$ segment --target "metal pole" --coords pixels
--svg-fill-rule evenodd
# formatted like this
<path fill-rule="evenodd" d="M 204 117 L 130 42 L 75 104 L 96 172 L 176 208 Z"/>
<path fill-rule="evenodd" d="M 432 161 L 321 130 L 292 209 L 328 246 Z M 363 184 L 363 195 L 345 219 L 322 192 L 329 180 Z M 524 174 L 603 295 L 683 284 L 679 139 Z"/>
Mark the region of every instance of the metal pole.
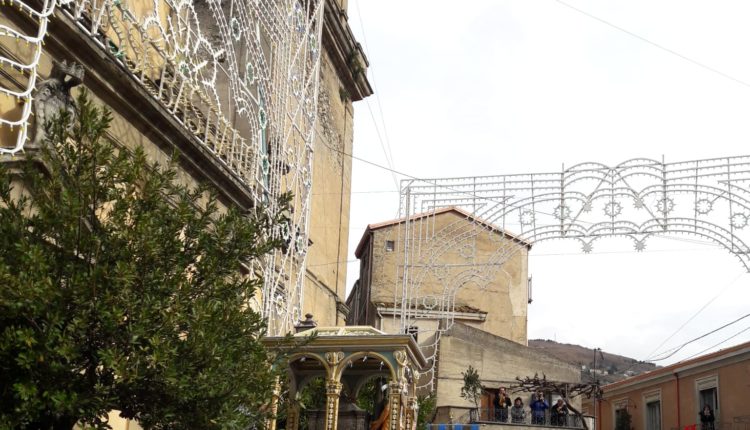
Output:
<path fill-rule="evenodd" d="M 597 369 L 597 351 L 602 350 L 599 348 L 594 348 L 594 382 L 595 386 L 594 407 L 594 427 L 599 429 L 597 412 L 598 400 L 598 389 L 599 385 Z"/>

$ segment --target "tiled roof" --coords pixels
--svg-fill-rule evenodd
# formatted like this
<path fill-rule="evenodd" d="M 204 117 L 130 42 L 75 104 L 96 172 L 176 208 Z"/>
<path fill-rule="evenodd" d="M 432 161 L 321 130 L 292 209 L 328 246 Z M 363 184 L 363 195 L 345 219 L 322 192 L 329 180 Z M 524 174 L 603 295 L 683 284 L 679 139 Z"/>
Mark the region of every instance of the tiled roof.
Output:
<path fill-rule="evenodd" d="M 750 351 L 750 342 L 746 342 L 741 344 L 691 359 L 683 361 L 647 372 L 606 385 L 603 388 L 605 392 L 622 386 L 652 379 L 671 374 L 683 368 L 698 365 L 719 359 L 723 356 L 738 352 L 747 349 Z"/>

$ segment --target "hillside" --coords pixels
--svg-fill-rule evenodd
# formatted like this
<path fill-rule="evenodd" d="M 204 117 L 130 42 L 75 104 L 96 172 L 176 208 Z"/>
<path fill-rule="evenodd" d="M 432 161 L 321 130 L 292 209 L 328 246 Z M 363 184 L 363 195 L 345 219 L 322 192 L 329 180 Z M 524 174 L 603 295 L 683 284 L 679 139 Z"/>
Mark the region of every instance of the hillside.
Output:
<path fill-rule="evenodd" d="M 604 384 L 613 382 L 648 371 L 656 369 L 655 365 L 650 363 L 638 362 L 634 359 L 602 351 L 596 358 L 596 372 L 593 371 L 594 363 L 594 350 L 577 345 L 560 343 L 550 340 L 529 340 L 529 347 L 539 349 L 561 360 L 581 367 L 583 381 L 593 381 L 597 373 L 599 381 Z"/>

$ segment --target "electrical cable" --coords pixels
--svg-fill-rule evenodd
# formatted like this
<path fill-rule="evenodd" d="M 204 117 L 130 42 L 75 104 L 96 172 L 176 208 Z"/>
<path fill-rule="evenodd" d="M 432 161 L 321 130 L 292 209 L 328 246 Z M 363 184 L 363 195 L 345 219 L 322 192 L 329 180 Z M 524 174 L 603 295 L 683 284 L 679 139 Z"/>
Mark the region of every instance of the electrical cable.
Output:
<path fill-rule="evenodd" d="M 684 362 L 691 359 L 701 355 L 707 352 L 740 335 L 750 330 L 750 325 L 739 332 L 715 344 L 710 347 L 703 350 L 685 359 L 679 362 Z"/>
<path fill-rule="evenodd" d="M 391 170 L 395 166 L 388 133 L 382 108 L 382 103 L 379 97 L 379 93 L 377 87 L 374 69 L 371 65 L 368 69 L 369 74 L 372 76 L 372 82 L 375 98 L 377 101 L 383 130 L 383 134 L 385 137 L 385 144 L 380 134 L 379 126 L 376 120 L 371 106 L 368 99 L 364 99 L 376 130 L 376 134 L 384 154 L 387 163 Z M 365 50 L 369 53 L 369 47 L 367 41 L 365 29 L 361 13 L 361 6 L 357 1 L 356 8 L 362 32 L 363 41 L 365 46 Z M 399 184 L 394 172 L 391 172 L 396 190 L 399 190 Z"/>
<path fill-rule="evenodd" d="M 655 353 L 678 333 L 689 323 L 694 319 L 704 310 L 718 298 L 722 295 L 733 285 L 740 279 L 745 272 L 742 272 L 729 283 L 717 294 L 713 298 L 708 301 L 689 318 L 676 330 L 656 347 L 647 357 L 644 361 L 648 361 L 655 356 L 664 355 L 663 354 L 657 354 Z"/>
<path fill-rule="evenodd" d="M 693 249 L 657 249 L 640 251 L 640 253 L 665 253 L 701 251 L 704 249 L 695 248 Z M 562 253 L 551 253 L 533 254 L 532 257 L 570 256 L 577 256 L 581 255 L 580 253 L 570 252 L 564 252 Z M 358 262 L 358 259 L 352 259 L 348 260 L 345 260 L 314 264 L 315 265 L 306 265 L 306 267 L 313 267 L 337 264 Z M 632 251 L 593 251 L 587 255 L 622 254 L 632 254 Z M 473 266 L 501 266 L 505 263 L 478 263 Z M 329 228 L 338 227 L 334 225 L 326 227 Z M 326 226 L 320 226 L 324 229 Z"/>
<path fill-rule="evenodd" d="M 374 66 L 369 66 L 368 70 L 372 77 L 374 94 L 377 101 L 378 108 L 385 138 L 385 141 L 391 162 L 391 167 L 395 166 L 395 161 L 393 155 L 388 132 L 382 107 L 382 102 L 380 98 L 376 80 L 375 71 Z M 369 53 L 370 52 L 367 40 L 365 28 L 362 17 L 361 10 L 361 5 L 357 2 L 355 2 L 359 21 L 362 31 L 363 41 L 365 46 L 365 50 Z"/>
<path fill-rule="evenodd" d="M 366 190 L 362 191 L 350 191 L 349 194 L 370 194 L 399 193 L 399 190 Z M 338 196 L 342 193 L 338 192 L 323 192 L 319 193 L 312 193 L 313 196 L 328 195 L 333 195 Z"/>
<path fill-rule="evenodd" d="M 663 357 L 659 357 L 654 359 L 648 360 L 648 362 L 662 361 L 667 359 L 673 356 L 678 352 L 688 345 L 696 341 L 706 337 L 721 330 L 734 324 L 748 317 L 750 317 L 750 313 L 749 313 L 735 320 L 720 327 L 703 334 L 697 337 L 686 342 L 679 346 L 664 352 L 669 354 Z"/>
<path fill-rule="evenodd" d="M 640 35 L 615 24 L 576 7 L 561 0 L 556 0 L 556 2 L 568 8 L 597 21 L 622 32 L 645 43 L 649 44 L 655 47 L 671 54 L 679 58 L 718 75 L 744 86 L 750 88 L 750 83 L 737 78 L 721 71 L 704 63 L 700 62 L 669 48 L 652 41 Z"/>

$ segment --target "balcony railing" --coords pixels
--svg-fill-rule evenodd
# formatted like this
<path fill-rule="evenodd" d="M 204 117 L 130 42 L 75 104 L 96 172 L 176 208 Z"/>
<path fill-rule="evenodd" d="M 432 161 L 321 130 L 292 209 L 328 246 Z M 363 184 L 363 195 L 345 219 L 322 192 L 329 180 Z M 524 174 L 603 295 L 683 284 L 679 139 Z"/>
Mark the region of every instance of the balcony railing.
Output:
<path fill-rule="evenodd" d="M 510 408 L 505 412 L 493 408 L 483 408 L 471 411 L 470 418 L 470 422 L 508 424 L 508 425 L 531 426 L 558 427 L 565 428 L 584 428 L 580 417 L 574 414 L 560 415 L 554 415 L 547 411 L 541 416 L 534 415 L 530 409 L 524 408 L 524 417 L 516 417 L 512 416 Z"/>
<path fill-rule="evenodd" d="M 704 426 L 698 421 L 695 423 L 684 425 L 680 428 L 675 427 L 671 427 L 670 430 L 743 430 L 750 430 L 750 416 L 739 416 L 731 419 L 714 423 L 710 425 Z"/>

